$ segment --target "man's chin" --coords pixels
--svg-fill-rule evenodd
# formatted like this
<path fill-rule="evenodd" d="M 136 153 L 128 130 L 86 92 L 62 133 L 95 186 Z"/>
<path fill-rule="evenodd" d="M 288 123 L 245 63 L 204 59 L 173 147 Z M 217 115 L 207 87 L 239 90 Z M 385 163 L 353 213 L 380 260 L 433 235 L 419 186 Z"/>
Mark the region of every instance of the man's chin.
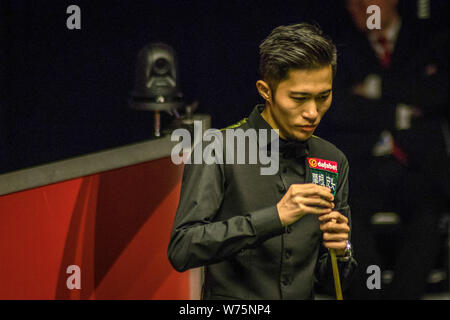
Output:
<path fill-rule="evenodd" d="M 293 136 L 293 139 L 301 141 L 305 141 L 309 140 L 312 137 L 313 133 L 313 132 L 308 133 L 302 132 L 295 132 Z"/>

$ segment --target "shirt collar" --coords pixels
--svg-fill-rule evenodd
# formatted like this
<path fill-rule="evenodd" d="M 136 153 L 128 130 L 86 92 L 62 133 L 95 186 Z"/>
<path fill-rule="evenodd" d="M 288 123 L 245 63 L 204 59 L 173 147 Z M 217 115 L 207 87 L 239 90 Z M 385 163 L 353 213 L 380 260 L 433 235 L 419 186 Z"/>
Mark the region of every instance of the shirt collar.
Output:
<path fill-rule="evenodd" d="M 269 130 L 273 128 L 266 122 L 266 121 L 262 116 L 261 114 L 265 107 L 265 105 L 263 104 L 257 104 L 251 113 L 248 118 L 249 125 L 253 128 L 257 130 L 261 129 L 265 129 Z"/>

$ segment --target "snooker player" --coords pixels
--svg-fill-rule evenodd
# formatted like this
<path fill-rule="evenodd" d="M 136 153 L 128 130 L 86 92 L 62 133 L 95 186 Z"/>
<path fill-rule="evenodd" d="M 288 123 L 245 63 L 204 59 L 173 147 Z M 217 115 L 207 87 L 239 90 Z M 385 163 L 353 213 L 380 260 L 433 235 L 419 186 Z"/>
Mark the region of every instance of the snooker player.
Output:
<path fill-rule="evenodd" d="M 275 175 L 260 175 L 259 164 L 209 163 L 185 164 L 180 199 L 168 249 L 168 256 L 174 268 L 179 271 L 205 265 L 205 277 L 203 288 L 203 299 L 313 299 L 315 282 L 332 292 L 333 282 L 329 249 L 335 249 L 343 288 L 347 287 L 356 265 L 349 240 L 350 226 L 350 209 L 348 203 L 348 163 L 344 154 L 332 144 L 312 134 L 332 103 L 333 78 L 336 71 L 336 46 L 318 27 L 304 23 L 277 27 L 260 45 L 260 78 L 255 85 L 265 104 L 256 106 L 249 116 L 229 129 L 256 130 L 277 130 L 279 137 L 279 152 L 274 152 L 279 161 L 279 169 Z M 267 148 L 259 141 L 259 148 Z"/>

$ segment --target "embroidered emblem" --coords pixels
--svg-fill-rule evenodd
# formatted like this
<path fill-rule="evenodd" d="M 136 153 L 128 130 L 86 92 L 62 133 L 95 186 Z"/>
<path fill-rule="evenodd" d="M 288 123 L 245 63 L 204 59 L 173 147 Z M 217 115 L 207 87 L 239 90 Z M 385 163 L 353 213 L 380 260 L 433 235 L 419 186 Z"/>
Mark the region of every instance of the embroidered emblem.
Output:
<path fill-rule="evenodd" d="M 246 123 L 248 119 L 249 118 L 245 118 L 241 120 L 236 123 L 229 126 L 225 128 L 219 130 L 222 131 L 229 129 L 234 129 Z"/>

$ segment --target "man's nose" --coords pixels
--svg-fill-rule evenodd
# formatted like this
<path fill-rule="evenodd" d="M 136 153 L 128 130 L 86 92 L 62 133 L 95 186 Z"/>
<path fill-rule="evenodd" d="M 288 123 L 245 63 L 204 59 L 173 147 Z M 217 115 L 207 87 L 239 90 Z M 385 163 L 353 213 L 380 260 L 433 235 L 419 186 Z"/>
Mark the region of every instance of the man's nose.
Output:
<path fill-rule="evenodd" d="M 302 116 L 306 119 L 312 122 L 314 122 L 317 118 L 319 114 L 318 115 L 317 106 L 315 100 L 316 99 L 309 99 L 309 100 L 305 105 L 304 104 L 305 108 L 302 113 Z"/>

